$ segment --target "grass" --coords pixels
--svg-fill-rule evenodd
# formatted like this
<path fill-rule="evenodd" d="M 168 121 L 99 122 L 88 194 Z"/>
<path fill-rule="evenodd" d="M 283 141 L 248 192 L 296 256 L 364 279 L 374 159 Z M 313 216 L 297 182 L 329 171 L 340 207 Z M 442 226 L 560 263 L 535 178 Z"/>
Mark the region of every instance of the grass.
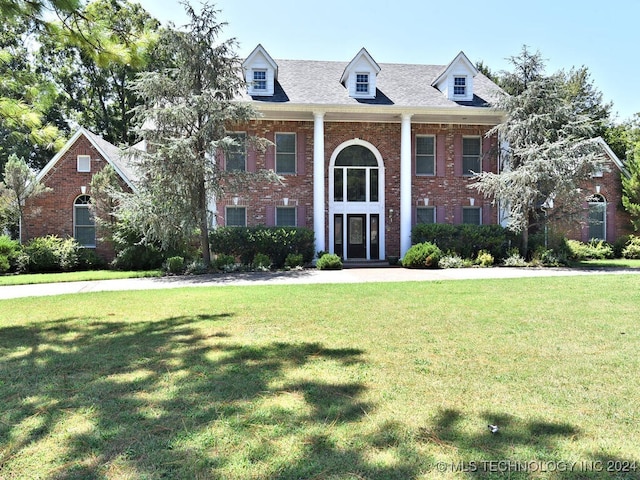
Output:
<path fill-rule="evenodd" d="M 84 271 L 60 273 L 26 274 L 12 275 L 14 274 L 0 275 L 0 286 L 14 285 L 39 284 L 61 282 L 92 281 L 129 278 L 152 277 L 158 277 L 163 275 L 162 270 L 139 271 L 96 270 Z"/>
<path fill-rule="evenodd" d="M 578 262 L 572 266 L 576 267 L 597 268 L 619 268 L 636 269 L 640 269 L 640 259 L 632 259 L 616 258 L 618 259 L 613 259 L 591 260 Z"/>
<path fill-rule="evenodd" d="M 639 478 L 640 399 L 640 333 L 636 316 L 640 298 L 640 277 L 636 275 L 599 276 L 509 280 L 198 288 L 139 292 L 113 292 L 0 301 L 0 478 L 84 479 L 88 478 L 135 479 L 184 478 L 239 479 L 365 479 L 506 478 L 493 470 L 509 465 L 536 470 L 511 472 L 510 478 Z M 489 422 L 501 428 L 496 436 L 487 432 Z M 479 470 L 460 474 L 456 469 Z M 610 476 L 600 470 L 618 470 Z"/>

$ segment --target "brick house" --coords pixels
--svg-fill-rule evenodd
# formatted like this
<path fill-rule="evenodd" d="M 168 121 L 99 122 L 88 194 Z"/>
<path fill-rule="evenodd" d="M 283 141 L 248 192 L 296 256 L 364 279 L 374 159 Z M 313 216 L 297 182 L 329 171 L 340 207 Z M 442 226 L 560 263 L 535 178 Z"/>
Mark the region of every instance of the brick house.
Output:
<path fill-rule="evenodd" d="M 497 207 L 469 187 L 473 171 L 497 171 L 496 138 L 485 136 L 504 116 L 490 106 L 501 92 L 461 51 L 448 65 L 378 64 L 364 48 L 349 62 L 274 60 L 260 44 L 241 64 L 249 88 L 237 100 L 251 103 L 261 116 L 248 124 L 231 128 L 242 147 L 220 159 L 220 168 L 252 172 L 272 168 L 284 179 L 282 184 L 259 182 L 242 191 L 228 191 L 211 205 L 214 225 L 244 226 L 263 225 L 304 226 L 315 230 L 316 249 L 336 253 L 347 259 L 383 259 L 390 256 L 402 256 L 410 246 L 411 227 L 420 222 L 493 224 L 503 222 Z M 88 185 L 92 174 L 110 162 L 131 190 L 136 180 L 116 147 L 81 128 L 38 176 L 54 191 L 36 200 L 42 212 L 28 224 L 29 237 L 52 233 L 84 238 L 82 203 L 91 195 L 80 188 Z M 612 242 L 629 224 L 620 205 L 622 164 L 603 141 L 612 169 L 595 174 L 592 185 L 586 185 L 585 228 L 573 234 L 578 238 L 598 237 Z M 274 145 L 261 154 L 255 151 L 246 140 L 253 135 L 269 139 Z M 109 252 L 98 240 L 95 245 L 99 253 Z"/>

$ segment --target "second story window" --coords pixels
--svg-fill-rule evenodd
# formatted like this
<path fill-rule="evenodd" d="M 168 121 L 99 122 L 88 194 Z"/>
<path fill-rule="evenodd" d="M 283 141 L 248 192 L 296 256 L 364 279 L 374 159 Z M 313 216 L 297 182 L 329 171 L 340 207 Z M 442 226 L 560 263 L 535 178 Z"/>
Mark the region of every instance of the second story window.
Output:
<path fill-rule="evenodd" d="M 296 134 L 292 133 L 276 133 L 275 137 L 276 149 L 276 173 L 281 174 L 296 174 Z"/>
<path fill-rule="evenodd" d="M 435 140 L 434 136 L 416 136 L 416 175 L 435 175 Z"/>
<path fill-rule="evenodd" d="M 236 145 L 232 146 L 226 154 L 226 171 L 246 171 L 246 134 L 242 132 L 239 133 L 233 133 L 228 135 L 236 141 Z"/>
<path fill-rule="evenodd" d="M 457 96 L 465 96 L 466 94 L 466 77 L 464 76 L 455 76 L 454 79 L 454 95 Z"/>
<path fill-rule="evenodd" d="M 369 73 L 357 73 L 356 76 L 356 93 L 361 94 L 365 94 L 369 93 Z"/>
<path fill-rule="evenodd" d="M 266 70 L 253 70 L 253 90 L 266 91 L 267 87 Z"/>
<path fill-rule="evenodd" d="M 462 171 L 463 175 L 470 176 L 481 171 L 481 139 L 478 137 L 465 137 L 463 140 L 463 146 Z"/>

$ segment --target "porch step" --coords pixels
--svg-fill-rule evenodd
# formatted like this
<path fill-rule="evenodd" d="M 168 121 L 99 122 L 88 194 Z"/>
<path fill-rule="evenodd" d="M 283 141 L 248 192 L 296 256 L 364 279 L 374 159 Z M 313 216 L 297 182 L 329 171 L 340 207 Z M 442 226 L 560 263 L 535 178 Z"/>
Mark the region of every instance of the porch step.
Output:
<path fill-rule="evenodd" d="M 381 268 L 390 266 L 388 261 L 384 260 L 374 260 L 352 259 L 348 259 L 343 262 L 343 268 Z"/>

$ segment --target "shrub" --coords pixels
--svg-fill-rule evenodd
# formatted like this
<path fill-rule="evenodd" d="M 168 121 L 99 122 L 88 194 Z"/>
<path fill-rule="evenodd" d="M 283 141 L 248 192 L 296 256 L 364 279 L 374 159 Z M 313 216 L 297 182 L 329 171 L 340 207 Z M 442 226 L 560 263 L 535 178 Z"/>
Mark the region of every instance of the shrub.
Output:
<path fill-rule="evenodd" d="M 493 266 L 494 262 L 494 257 L 488 252 L 484 250 L 480 250 L 475 260 L 475 264 L 480 266 L 481 267 L 488 267 Z"/>
<path fill-rule="evenodd" d="M 638 236 L 630 235 L 628 241 L 626 245 L 622 251 L 622 257 L 629 259 L 640 259 L 640 237 Z"/>
<path fill-rule="evenodd" d="M 203 259 L 196 259 L 187 265 L 185 269 L 185 274 L 190 275 L 200 275 L 205 274 L 209 272 L 209 270 L 202 260 Z"/>
<path fill-rule="evenodd" d="M 10 263 L 8 257 L 4 255 L 0 254 L 0 274 L 8 272 L 10 269 Z"/>
<path fill-rule="evenodd" d="M 68 271 L 77 269 L 79 265 L 79 252 L 82 248 L 75 239 L 69 238 L 64 240 L 54 235 L 50 235 L 45 237 L 38 237 L 31 240 L 23 249 L 18 260 L 20 271 L 34 273 Z"/>
<path fill-rule="evenodd" d="M 402 265 L 407 268 L 438 268 L 438 262 L 442 256 L 442 252 L 439 247 L 432 243 L 428 242 L 424 242 L 412 246 L 406 253 L 402 261 Z"/>
<path fill-rule="evenodd" d="M 326 253 L 319 258 L 316 264 L 316 267 L 321 270 L 338 270 L 342 269 L 343 265 L 341 258 L 337 254 Z"/>
<path fill-rule="evenodd" d="M 127 218 L 118 222 L 113 232 L 113 243 L 116 255 L 112 263 L 113 268 L 121 270 L 148 270 L 161 268 L 165 259 L 181 252 L 169 252 L 163 251 L 159 245 L 152 243 L 145 242 L 142 236 Z"/>
<path fill-rule="evenodd" d="M 551 249 L 544 248 L 543 246 L 539 246 L 535 251 L 532 256 L 531 263 L 532 266 L 545 266 L 549 267 L 560 266 L 566 264 L 566 257 L 560 253 L 555 251 Z"/>
<path fill-rule="evenodd" d="M 98 256 L 94 249 L 84 248 L 80 248 L 78 252 L 78 268 L 82 270 L 91 270 L 104 269 L 107 265 L 105 261 L 102 257 Z"/>
<path fill-rule="evenodd" d="M 443 251 L 455 253 L 464 258 L 475 258 L 480 250 L 486 250 L 496 258 L 503 257 L 513 234 L 500 225 L 475 225 L 465 224 L 461 225 L 437 224 L 418 224 L 412 230 L 412 243 L 416 244 L 428 242 L 435 244 Z"/>
<path fill-rule="evenodd" d="M 253 257 L 252 265 L 253 269 L 265 271 L 270 269 L 271 261 L 268 255 L 262 253 L 258 253 Z"/>
<path fill-rule="evenodd" d="M 438 263 L 438 267 L 443 269 L 454 268 L 463 268 L 467 266 L 467 264 L 464 259 L 462 259 L 458 254 L 452 253 L 454 254 L 448 254 L 442 257 Z"/>
<path fill-rule="evenodd" d="M 575 260 L 604 259 L 613 257 L 613 247 L 603 240 L 592 240 L 588 243 L 584 243 L 576 240 L 566 240 L 565 244 L 568 250 L 569 259 Z"/>
<path fill-rule="evenodd" d="M 526 261 L 520 254 L 518 248 L 509 250 L 508 255 L 503 261 L 503 265 L 509 267 L 525 267 L 528 265 Z"/>
<path fill-rule="evenodd" d="M 617 238 L 613 245 L 614 258 L 622 258 L 624 249 L 627 245 L 632 237 L 628 235 L 624 235 Z"/>
<path fill-rule="evenodd" d="M 179 274 L 183 273 L 185 266 L 185 262 L 184 257 L 180 256 L 172 256 L 167 259 L 165 263 L 165 269 L 168 273 L 173 274 Z"/>
<path fill-rule="evenodd" d="M 11 270 L 15 270 L 20 253 L 21 247 L 18 241 L 12 240 L 8 235 L 0 235 L 0 273 L 4 273 Z"/>
<path fill-rule="evenodd" d="M 59 266 L 62 271 L 69 271 L 76 270 L 79 266 L 79 253 L 82 248 L 75 239 L 69 238 L 62 240 L 58 243 L 56 253 L 58 257 Z"/>
<path fill-rule="evenodd" d="M 291 269 L 301 267 L 304 265 L 303 255 L 301 254 L 297 254 L 291 253 L 286 257 L 285 262 L 285 268 Z"/>
<path fill-rule="evenodd" d="M 219 254 L 215 256 L 213 263 L 212 261 L 214 267 L 218 270 L 222 270 L 222 271 L 226 270 L 229 265 L 233 265 L 237 262 L 234 256 L 225 254 Z"/>

